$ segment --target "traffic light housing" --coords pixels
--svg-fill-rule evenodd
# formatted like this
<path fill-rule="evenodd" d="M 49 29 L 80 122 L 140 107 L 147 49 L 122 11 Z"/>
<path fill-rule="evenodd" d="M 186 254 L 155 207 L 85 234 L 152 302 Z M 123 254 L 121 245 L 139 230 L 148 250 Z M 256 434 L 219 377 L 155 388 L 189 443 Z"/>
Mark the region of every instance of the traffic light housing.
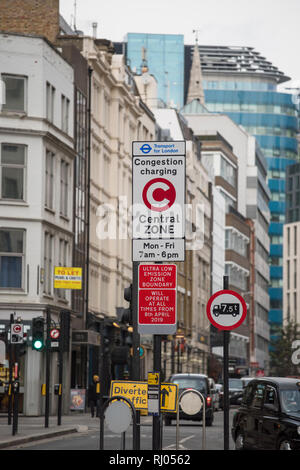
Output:
<path fill-rule="evenodd" d="M 130 286 L 125 288 L 124 291 L 124 300 L 125 300 L 130 303 L 129 304 L 129 308 L 119 308 L 117 309 L 117 313 L 118 319 L 120 323 L 132 325 L 132 283 Z"/>
<path fill-rule="evenodd" d="M 43 350 L 45 346 L 44 327 L 44 319 L 40 317 L 32 319 L 32 349 L 37 351 L 41 351 Z"/>

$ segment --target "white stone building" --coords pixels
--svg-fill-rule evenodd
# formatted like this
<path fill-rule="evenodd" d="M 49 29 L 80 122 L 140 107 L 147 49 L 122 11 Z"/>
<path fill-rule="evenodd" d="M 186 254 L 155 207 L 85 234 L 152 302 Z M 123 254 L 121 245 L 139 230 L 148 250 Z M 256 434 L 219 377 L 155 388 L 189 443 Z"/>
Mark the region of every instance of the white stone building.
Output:
<path fill-rule="evenodd" d="M 45 317 L 46 308 L 50 307 L 53 322 L 57 321 L 56 311 L 70 308 L 70 291 L 53 289 L 53 272 L 55 266 L 72 266 L 73 210 L 73 161 L 74 157 L 73 126 L 73 69 L 50 43 L 41 37 L 17 34 L 0 34 L 0 75 L 4 99 L 0 115 L 0 323 L 7 324 L 11 313 L 20 318 L 29 329 L 33 317 Z M 27 415 L 39 415 L 44 405 L 40 392 L 40 384 L 45 382 L 44 354 L 27 347 L 26 354 L 22 356 L 20 372 L 21 412 Z M 56 381 L 57 368 L 56 359 L 57 353 L 52 353 L 52 379 Z M 67 387 L 68 371 L 64 380 Z M 27 329 L 29 340 L 31 330 Z M 55 400 L 51 409 L 53 413 Z"/>

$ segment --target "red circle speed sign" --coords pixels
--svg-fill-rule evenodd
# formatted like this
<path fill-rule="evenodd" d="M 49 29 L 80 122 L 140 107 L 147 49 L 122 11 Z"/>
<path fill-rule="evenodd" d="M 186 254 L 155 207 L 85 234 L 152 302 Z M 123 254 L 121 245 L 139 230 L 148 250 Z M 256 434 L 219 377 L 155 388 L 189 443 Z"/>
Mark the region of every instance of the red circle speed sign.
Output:
<path fill-rule="evenodd" d="M 212 295 L 208 301 L 206 309 L 208 318 L 212 325 L 221 330 L 232 330 L 238 328 L 242 324 L 246 317 L 247 313 L 247 306 L 244 299 L 237 292 L 230 290 L 221 290 Z"/>
<path fill-rule="evenodd" d="M 142 194 L 143 200 L 145 204 L 150 210 L 160 212 L 164 211 L 170 208 L 174 203 L 176 199 L 176 192 L 175 188 L 171 182 L 163 178 L 156 178 L 149 181 L 145 186 Z"/>

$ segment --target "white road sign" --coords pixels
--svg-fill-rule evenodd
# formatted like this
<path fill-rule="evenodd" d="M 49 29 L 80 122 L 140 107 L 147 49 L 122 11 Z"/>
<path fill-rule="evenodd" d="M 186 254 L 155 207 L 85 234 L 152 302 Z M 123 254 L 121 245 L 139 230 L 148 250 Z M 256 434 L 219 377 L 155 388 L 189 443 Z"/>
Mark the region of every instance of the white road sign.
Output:
<path fill-rule="evenodd" d="M 160 239 L 170 242 L 184 238 L 185 234 L 185 141 L 178 142 L 133 142 L 133 215 L 132 236 L 133 240 L 139 239 L 143 240 Z M 173 249 L 176 257 L 170 258 L 182 262 L 182 244 L 176 242 L 168 247 L 160 246 L 155 249 L 155 261 L 168 261 L 163 252 L 167 251 L 171 253 Z M 133 248 L 135 255 L 134 261 L 146 260 L 147 245 L 136 244 Z M 143 253 L 136 253 L 142 251 Z"/>
<path fill-rule="evenodd" d="M 142 262 L 149 261 L 153 262 L 164 261 L 168 262 L 171 261 L 183 261 L 185 253 L 185 239 L 168 239 L 144 240 L 138 239 L 133 241 L 133 261 L 138 261 Z"/>

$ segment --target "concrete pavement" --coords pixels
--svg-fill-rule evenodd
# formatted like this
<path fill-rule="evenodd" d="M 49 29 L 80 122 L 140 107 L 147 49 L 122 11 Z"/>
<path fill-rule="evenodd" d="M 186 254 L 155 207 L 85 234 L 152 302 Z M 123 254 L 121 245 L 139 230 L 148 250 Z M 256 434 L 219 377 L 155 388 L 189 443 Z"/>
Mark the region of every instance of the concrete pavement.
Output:
<path fill-rule="evenodd" d="M 49 416 L 49 426 L 45 429 L 45 420 L 44 416 L 36 417 L 26 417 L 19 414 L 18 421 L 18 431 L 13 437 L 12 432 L 12 424 L 8 426 L 8 420 L 7 415 L 0 414 L 0 449 L 7 449 L 26 443 L 45 439 L 78 432 L 82 433 L 87 432 L 90 430 L 99 428 L 100 433 L 100 423 L 97 417 L 92 418 L 90 413 L 85 413 L 75 412 L 66 416 L 62 416 L 61 421 L 61 425 L 57 425 L 57 416 Z M 141 416 L 141 424 L 144 425 L 150 424 L 153 419 L 149 416 Z"/>

